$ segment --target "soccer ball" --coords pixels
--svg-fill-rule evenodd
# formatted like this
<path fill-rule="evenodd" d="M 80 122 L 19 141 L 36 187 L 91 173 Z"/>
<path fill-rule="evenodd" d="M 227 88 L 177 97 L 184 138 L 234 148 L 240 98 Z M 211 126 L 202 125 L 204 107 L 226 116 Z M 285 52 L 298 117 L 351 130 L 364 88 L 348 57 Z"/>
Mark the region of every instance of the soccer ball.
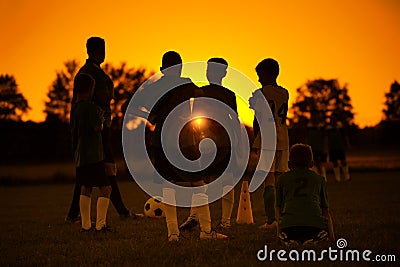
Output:
<path fill-rule="evenodd" d="M 161 218 L 165 217 L 164 209 L 164 205 L 162 202 L 162 197 L 158 196 L 156 196 L 147 200 L 145 204 L 144 205 L 144 212 L 147 217 L 157 218 Z"/>

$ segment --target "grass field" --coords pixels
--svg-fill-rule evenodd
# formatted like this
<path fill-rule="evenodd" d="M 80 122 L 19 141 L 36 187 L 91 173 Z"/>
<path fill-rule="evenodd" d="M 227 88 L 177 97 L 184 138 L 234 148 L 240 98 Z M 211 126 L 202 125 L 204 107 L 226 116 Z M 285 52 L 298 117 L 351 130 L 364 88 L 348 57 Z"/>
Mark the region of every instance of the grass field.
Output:
<path fill-rule="evenodd" d="M 0 185 L 30 184 L 45 183 L 62 183 L 74 181 L 75 170 L 72 158 L 69 162 L 35 163 L 27 163 L 21 164 L 17 162 L 5 165 L 0 163 Z M 347 154 L 347 159 L 351 171 L 363 172 L 390 171 L 400 171 L 400 159 L 398 151 L 399 150 L 395 148 L 378 150 L 376 149 L 350 149 Z M 122 173 L 124 177 L 128 177 L 125 161 L 122 158 L 117 161 L 118 170 Z M 143 169 L 143 176 L 149 175 L 148 170 Z M 249 169 L 255 168 L 253 167 L 255 160 L 251 161 Z M 329 163 L 327 167 L 328 171 L 332 171 L 332 167 Z M 253 159 L 257 158 L 254 154 L 252 154 Z"/>
<path fill-rule="evenodd" d="M 151 266 L 293 266 L 293 262 L 280 262 L 276 259 L 272 262 L 259 262 L 256 255 L 259 250 L 268 244 L 268 250 L 284 248 L 273 238 L 273 233 L 258 229 L 258 225 L 263 224 L 262 190 L 256 191 L 251 197 L 255 225 L 239 225 L 233 224 L 232 228 L 224 232 L 232 238 L 225 240 L 203 241 L 198 240 L 199 230 L 185 234 L 185 238 L 178 243 L 171 244 L 166 241 L 166 226 L 164 220 L 145 218 L 137 220 L 120 220 L 114 208 L 110 206 L 108 221 L 116 232 L 105 234 L 81 234 L 79 225 L 65 224 L 64 219 L 72 196 L 73 184 L 43 184 L 35 186 L 6 186 L 0 187 L 1 202 L 0 207 L 0 266 Z M 328 191 L 337 238 L 346 238 L 349 248 L 361 250 L 370 249 L 374 254 L 396 255 L 398 264 L 400 255 L 399 243 L 400 209 L 400 171 L 353 173 L 351 182 L 338 184 L 332 182 L 333 176 L 329 176 Z M 128 207 L 135 212 L 142 212 L 143 206 L 148 197 L 136 185 L 133 181 L 125 181 L 120 183 L 122 194 Z M 353 263 L 333 262 L 326 259 L 323 263 L 296 263 L 295 266 L 336 266 L 342 264 L 354 266 L 365 266 L 365 262 Z M 221 211 L 220 200 L 210 206 L 214 224 L 218 221 Z M 188 209 L 177 209 L 180 223 L 188 214 Z M 240 189 L 238 184 L 235 195 L 236 199 L 233 215 L 235 219 Z M 374 263 L 378 266 L 387 266 L 389 263 Z M 336 248 L 336 244 L 331 244 L 332 248 Z"/>

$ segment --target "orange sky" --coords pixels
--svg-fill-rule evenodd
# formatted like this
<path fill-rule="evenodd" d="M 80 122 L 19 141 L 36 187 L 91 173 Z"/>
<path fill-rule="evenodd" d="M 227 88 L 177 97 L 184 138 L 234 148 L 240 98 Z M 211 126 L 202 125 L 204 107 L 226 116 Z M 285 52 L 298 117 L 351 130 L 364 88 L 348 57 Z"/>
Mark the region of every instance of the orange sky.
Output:
<path fill-rule="evenodd" d="M 384 96 L 395 79 L 400 81 L 400 33 L 400 2 L 396 0 L 357 0 L 313 1 L 309 0 L 275 1 L 266 0 L 254 1 L 208 1 L 189 2 L 185 1 L 117 1 L 56 1 L 0 0 L 0 23 L 2 40 L 0 44 L 0 73 L 14 75 L 21 90 L 32 108 L 26 119 L 40 121 L 44 119 L 43 109 L 47 91 L 55 77 L 55 71 L 61 69 L 65 60 L 76 59 L 83 63 L 86 58 L 85 43 L 88 37 L 95 35 L 105 38 L 107 45 L 106 61 L 117 65 L 124 60 L 131 67 L 144 67 L 158 71 L 162 54 L 168 50 L 178 50 L 185 62 L 204 60 L 217 55 L 226 58 L 231 66 L 247 75 L 258 84 L 254 68 L 259 61 L 269 56 L 278 60 L 281 66 L 281 73 L 277 82 L 290 91 L 290 101 L 295 101 L 296 89 L 310 79 L 322 78 L 326 79 L 337 78 L 341 84 L 348 83 L 349 92 L 356 114 L 355 121 L 361 126 L 377 124 L 382 117 Z"/>

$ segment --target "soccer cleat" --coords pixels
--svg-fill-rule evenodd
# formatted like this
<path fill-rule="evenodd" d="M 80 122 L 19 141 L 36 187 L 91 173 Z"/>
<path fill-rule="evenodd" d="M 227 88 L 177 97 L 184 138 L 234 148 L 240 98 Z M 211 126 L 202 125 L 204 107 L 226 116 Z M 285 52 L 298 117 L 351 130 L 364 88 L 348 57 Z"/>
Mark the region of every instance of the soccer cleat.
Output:
<path fill-rule="evenodd" d="M 321 230 L 315 238 L 311 239 L 308 240 L 303 243 L 303 245 L 307 245 L 311 244 L 312 245 L 316 245 L 327 240 L 328 240 L 328 235 L 327 231 L 323 230 Z"/>
<path fill-rule="evenodd" d="M 92 226 L 91 228 L 87 229 L 81 228 L 80 232 L 83 233 L 87 233 L 92 232 L 93 228 Z"/>
<path fill-rule="evenodd" d="M 191 230 L 198 225 L 198 222 L 196 218 L 192 217 L 188 217 L 185 222 L 184 222 L 179 226 L 179 230 L 183 231 L 187 231 Z"/>
<path fill-rule="evenodd" d="M 264 224 L 260 226 L 259 225 L 259 229 L 269 230 L 272 229 L 276 228 L 276 223 L 277 225 L 276 221 L 274 221 L 270 224 L 267 223 L 267 222 Z"/>
<path fill-rule="evenodd" d="M 80 224 L 81 222 L 81 218 L 79 214 L 77 217 L 70 217 L 68 216 L 65 218 L 65 222 L 72 224 L 76 224 L 75 223 L 77 224 L 79 223 Z"/>
<path fill-rule="evenodd" d="M 174 242 L 179 241 L 179 234 L 172 234 L 168 237 L 168 241 L 170 242 Z"/>
<path fill-rule="evenodd" d="M 225 222 L 222 221 L 218 223 L 217 228 L 222 229 L 229 229 L 231 226 L 230 222 L 225 221 Z"/>
<path fill-rule="evenodd" d="M 96 227 L 95 232 L 98 233 L 106 233 L 113 232 L 111 228 L 112 227 L 107 226 L 109 225 L 105 225 L 100 229 L 98 230 Z"/>
<path fill-rule="evenodd" d="M 298 247 L 301 245 L 296 241 L 288 238 L 286 234 L 283 232 L 279 234 L 278 238 L 281 243 L 288 247 Z"/>
<path fill-rule="evenodd" d="M 223 234 L 215 232 L 217 231 L 212 230 L 209 232 L 201 231 L 200 234 L 200 239 L 202 240 L 219 239 L 226 239 L 229 237 Z"/>

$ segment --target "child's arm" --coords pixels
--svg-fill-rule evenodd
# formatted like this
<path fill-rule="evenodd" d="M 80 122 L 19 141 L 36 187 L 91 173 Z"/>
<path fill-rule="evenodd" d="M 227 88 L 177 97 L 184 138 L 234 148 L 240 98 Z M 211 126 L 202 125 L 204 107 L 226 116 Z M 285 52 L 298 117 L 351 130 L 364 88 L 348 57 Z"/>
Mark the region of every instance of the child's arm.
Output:
<path fill-rule="evenodd" d="M 249 103 L 249 107 L 254 110 L 254 112 L 253 129 L 254 137 L 255 139 L 259 132 L 259 126 L 258 122 L 256 118 L 257 116 L 256 117 L 257 112 L 256 108 L 257 98 L 261 97 L 260 96 L 260 91 L 258 91 L 256 90 L 249 99 L 248 101 Z"/>
<path fill-rule="evenodd" d="M 332 218 L 330 213 L 329 208 L 323 208 L 322 211 L 322 215 L 327 218 L 328 218 L 328 226 L 327 224 L 329 238 L 331 241 L 335 241 L 334 231 Z"/>
<path fill-rule="evenodd" d="M 104 118 L 104 110 L 97 106 L 92 110 L 91 114 L 92 118 L 91 119 L 91 124 L 93 128 L 92 129 L 97 132 L 101 132 L 103 128 Z"/>
<path fill-rule="evenodd" d="M 281 211 L 280 207 L 276 207 L 276 213 L 275 217 L 277 225 L 277 234 L 278 238 L 281 232 L 280 229 L 280 222 L 279 224 L 280 219 Z"/>

